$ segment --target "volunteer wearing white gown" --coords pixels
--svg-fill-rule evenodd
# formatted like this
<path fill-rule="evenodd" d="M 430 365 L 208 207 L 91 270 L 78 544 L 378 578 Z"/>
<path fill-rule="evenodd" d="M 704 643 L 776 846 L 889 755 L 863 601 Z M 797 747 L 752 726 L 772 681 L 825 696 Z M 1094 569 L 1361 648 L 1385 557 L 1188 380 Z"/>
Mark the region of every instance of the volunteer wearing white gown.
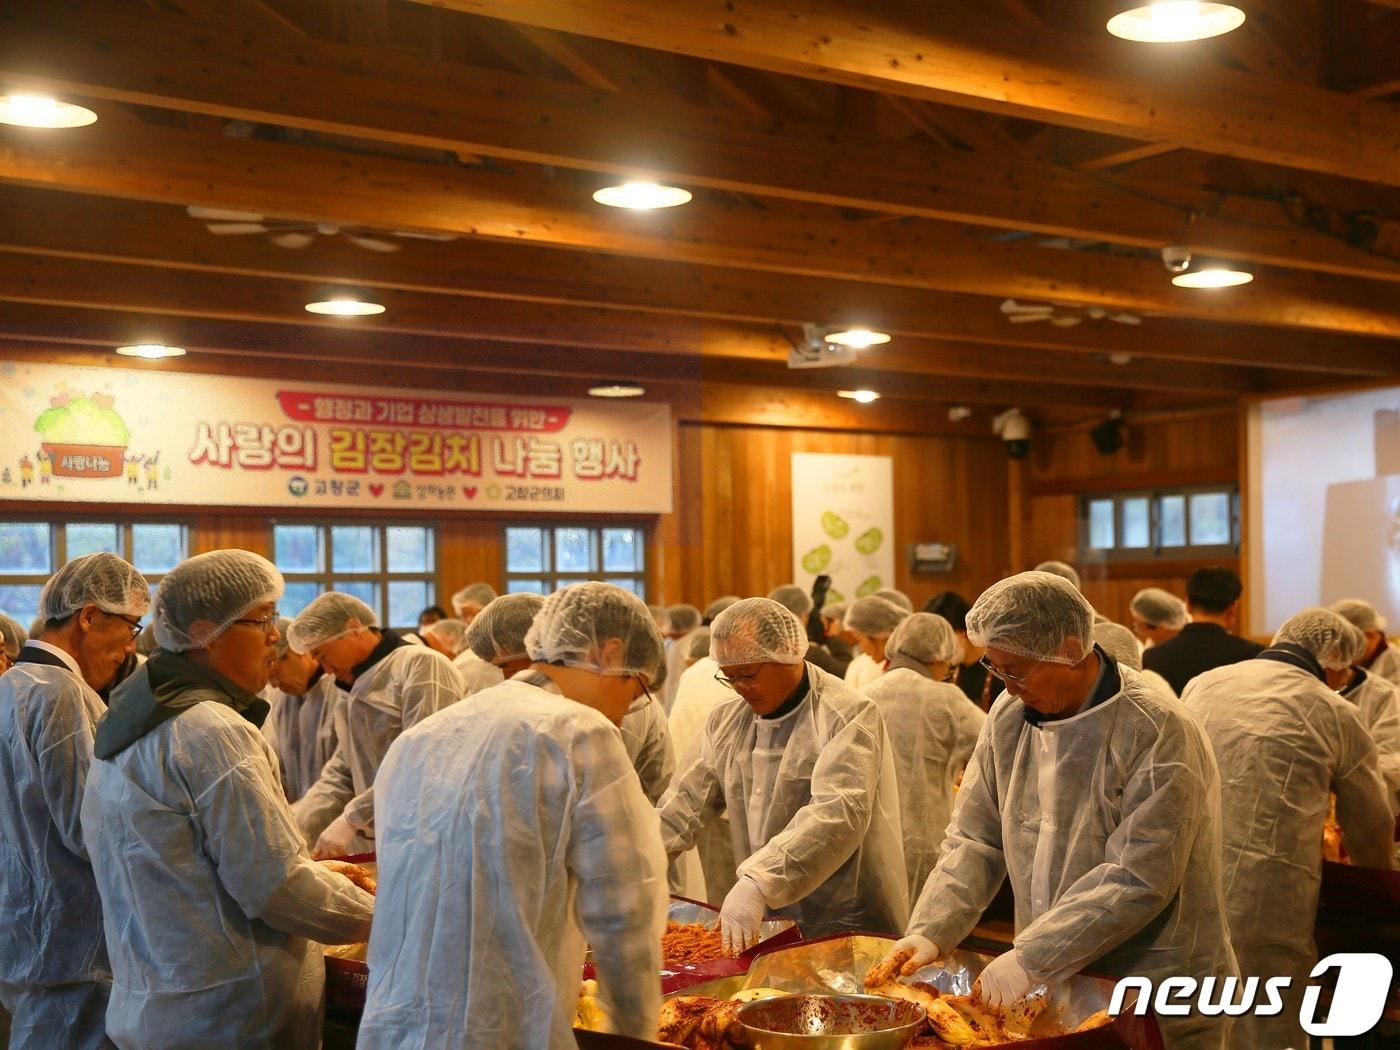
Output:
<path fill-rule="evenodd" d="M 20 650 L 18 663 L 0 679 L 0 1000 L 12 1017 L 9 1045 L 13 1050 L 86 1050 L 114 1045 L 106 1039 L 105 1015 L 111 983 L 99 899 L 80 822 L 82 796 L 92 758 L 94 728 L 105 709 L 95 690 L 105 687 L 134 645 L 134 636 L 150 602 L 147 582 L 131 565 L 112 554 L 98 553 L 72 560 L 48 580 L 38 601 L 44 631 Z"/>
<path fill-rule="evenodd" d="M 668 607 L 667 613 L 670 626 L 667 636 L 671 642 L 666 655 L 666 680 L 659 693 L 663 708 L 668 715 L 674 708 L 681 674 L 685 667 L 681 646 L 691 634 L 701 627 L 701 613 L 695 606 L 681 603 Z"/>
<path fill-rule="evenodd" d="M 324 965 L 321 944 L 358 942 L 368 935 L 374 899 L 344 878 L 311 861 L 276 778 L 274 754 L 258 729 L 268 707 L 256 694 L 265 685 L 274 657 L 276 602 L 284 581 L 271 562 L 243 550 L 222 550 L 187 559 L 163 578 L 155 594 L 154 617 L 160 650 L 115 691 L 111 707 L 98 726 L 81 816 L 101 899 L 114 981 L 107 1017 L 108 1036 L 123 1050 L 295 1050 L 317 1046 L 320 1036 Z"/>
<path fill-rule="evenodd" d="M 1092 632 L 1092 641 L 1110 655 L 1120 667 L 1128 667 L 1138 672 L 1146 683 L 1168 697 L 1175 698 L 1175 693 L 1165 678 L 1153 671 L 1142 669 L 1142 649 L 1132 631 L 1121 625 L 1107 621 L 1095 622 Z"/>
<path fill-rule="evenodd" d="M 282 616 L 278 622 L 279 638 L 275 645 L 276 659 L 271 672 L 270 688 L 264 693 L 271 709 L 261 729 L 278 757 L 280 779 L 289 802 L 296 802 L 316 783 L 324 767 L 334 755 L 337 744 L 337 711 L 346 703 L 332 676 L 326 674 L 313 658 L 290 649 L 285 636 L 292 620 Z"/>
<path fill-rule="evenodd" d="M 1333 604 L 1330 608 L 1364 633 L 1365 647 L 1356 664 L 1370 673 L 1400 687 L 1400 648 L 1388 641 L 1386 634 L 1387 623 L 1372 604 L 1361 599 L 1346 599 Z"/>
<path fill-rule="evenodd" d="M 903 959 L 906 975 L 959 945 L 1009 874 L 1017 905 L 1015 947 L 991 963 L 979 978 L 977 993 L 990 1004 L 1011 1004 L 1035 987 L 1090 969 L 1113 975 L 1227 977 L 1236 973 L 1223 913 L 1221 886 L 1219 778 L 1208 740 L 1180 702 L 1149 689 L 1133 670 L 1119 667 L 1090 641 L 1094 611 L 1068 580 L 1035 570 L 1003 580 L 982 593 L 967 616 L 968 635 L 1006 687 L 990 713 L 962 781 L 940 860 L 922 891 L 907 933 L 889 960 Z M 1168 1045 L 1175 1050 L 1226 1047 L 1229 1019 L 1193 1016 L 1159 1019 Z"/>
<path fill-rule="evenodd" d="M 22 625 L 7 615 L 0 614 L 0 675 L 4 674 L 14 663 L 28 636 Z"/>
<path fill-rule="evenodd" d="M 951 815 L 956 783 L 971 755 L 986 715 L 947 679 L 957 652 L 957 640 L 950 624 L 940 616 L 918 612 L 899 623 L 886 644 L 887 670 L 861 691 L 875 703 L 885 723 L 894 753 L 902 821 L 904 854 L 911 901 L 916 899 L 938 858 Z"/>
<path fill-rule="evenodd" d="M 469 647 L 460 652 L 452 661 L 463 679 L 467 695 L 481 691 L 503 680 L 498 669 L 483 663 Z M 474 582 L 454 593 L 451 600 L 456 617 L 469 626 L 483 609 L 498 596 L 494 588 L 485 582 Z"/>
<path fill-rule="evenodd" d="M 654 814 L 637 782 L 617 728 L 632 702 L 644 693 L 661 666 L 663 643 L 644 604 L 617 586 L 593 582 L 569 586 L 547 598 L 527 637 L 531 668 L 403 734 L 385 759 L 378 796 L 379 910 L 369 948 L 370 983 L 358 1043 L 360 1050 L 453 1050 L 465 1048 L 574 1049 L 572 1030 L 586 942 L 592 948 L 600 1005 L 614 1032 L 654 1041 L 659 1010 L 660 939 L 666 919 L 665 863 Z"/>
<path fill-rule="evenodd" d="M 1252 1014 L 1237 1019 L 1231 1048 L 1258 1050 L 1307 1046 L 1308 1038 L 1298 1022 L 1303 989 L 1317 958 L 1313 935 L 1321 872 L 1323 827 L 1329 811 L 1329 793 L 1335 793 L 1337 818 L 1354 865 L 1389 869 L 1394 824 L 1378 762 L 1377 750 L 1352 706 L 1329 687 L 1345 676 L 1354 643 L 1353 628 L 1330 610 L 1311 607 L 1282 624 L 1271 647 L 1255 658 L 1206 672 L 1191 680 L 1182 699 L 1206 729 L 1223 773 L 1222 805 L 1227 912 L 1242 977 L 1293 977 L 1282 1014 L 1270 1018 Z"/>
<path fill-rule="evenodd" d="M 911 612 L 883 597 L 871 596 L 858 599 L 849 606 L 845 616 L 844 626 L 856 639 L 860 653 L 850 663 L 844 677 L 845 684 L 858 690 L 878 678 L 883 669 L 886 643 L 893 631 Z"/>
<path fill-rule="evenodd" d="M 1175 637 L 1190 619 L 1186 604 L 1183 600 L 1160 588 L 1145 588 L 1137 592 L 1130 601 L 1131 627 L 1132 632 L 1144 648 L 1159 644 Z"/>
<path fill-rule="evenodd" d="M 908 905 L 893 752 L 875 704 L 802 659 L 809 641 L 794 614 L 767 598 L 749 598 L 728 608 L 711 625 L 711 650 L 726 683 L 740 695 L 713 709 L 697 747 L 690 749 L 659 808 L 664 846 L 673 857 L 694 845 L 699 827 L 727 807 L 739 879 L 724 899 L 720 918 L 723 940 L 732 951 L 755 944 L 766 912 L 795 920 L 808 937 L 853 931 L 892 932 L 903 927 Z"/>
<path fill-rule="evenodd" d="M 1400 814 L 1400 689 L 1390 682 L 1355 665 L 1365 651 L 1365 640 L 1360 630 L 1355 630 L 1352 658 L 1353 666 L 1348 670 L 1346 678 L 1337 686 L 1337 691 L 1354 706 L 1362 722 L 1378 749 L 1379 766 L 1387 787 L 1392 810 Z"/>
<path fill-rule="evenodd" d="M 315 843 L 311 854 L 317 858 L 344 856 L 363 849 L 363 841 L 373 838 L 373 784 L 378 767 L 391 742 L 404 730 L 460 699 L 466 691 L 461 676 L 444 655 L 425 645 L 411 645 L 391 632 L 379 630 L 376 614 L 359 598 L 333 590 L 317 597 L 296 617 L 288 631 L 291 648 L 310 655 L 349 692 L 335 754 L 309 791 L 294 805 L 293 812 L 308 841 Z"/>
<path fill-rule="evenodd" d="M 466 648 L 466 635 L 469 625 L 464 621 L 454 618 L 440 618 L 427 626 L 419 628 L 418 633 L 423 642 L 453 660 Z"/>

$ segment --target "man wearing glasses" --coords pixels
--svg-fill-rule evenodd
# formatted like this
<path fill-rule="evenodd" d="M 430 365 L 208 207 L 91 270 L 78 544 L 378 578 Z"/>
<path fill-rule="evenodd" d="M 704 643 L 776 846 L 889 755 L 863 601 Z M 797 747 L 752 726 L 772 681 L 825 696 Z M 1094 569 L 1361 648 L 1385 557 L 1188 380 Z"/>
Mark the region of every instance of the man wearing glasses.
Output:
<path fill-rule="evenodd" d="M 39 614 L 45 628 L 19 651 L 15 666 L 0 681 L 0 999 L 13 1018 L 10 1046 L 16 1049 L 109 1047 L 104 1020 L 111 982 L 103 934 L 101 909 L 80 823 L 81 802 L 92 759 L 95 727 L 105 708 L 97 693 L 108 684 L 133 647 L 150 600 L 148 583 L 134 567 L 111 553 L 98 553 L 72 560 L 49 579 L 40 596 Z"/>
<path fill-rule="evenodd" d="M 984 969 L 975 991 L 988 1004 L 1010 1006 L 1037 988 L 1089 969 L 1117 976 L 1223 978 L 1237 974 L 1222 907 L 1220 776 L 1202 728 L 1180 702 L 1148 686 L 1137 672 L 1118 665 L 1091 641 L 1094 611 L 1073 586 L 1059 576 L 1035 570 L 1003 580 L 983 593 L 967 616 L 968 638 L 986 650 L 985 667 L 1004 684 L 967 767 L 939 862 L 923 887 L 907 932 L 881 967 L 909 976 L 963 941 L 1009 873 L 1016 900 L 1016 945 Z M 1168 1046 L 1193 1050 L 1225 1047 L 1230 1019 L 1193 1014 L 1160 1019 Z"/>
<path fill-rule="evenodd" d="M 723 901 L 720 929 L 728 950 L 745 950 L 755 943 L 766 912 L 793 919 L 808 937 L 852 931 L 894 932 L 903 928 L 909 910 L 893 754 L 875 702 L 849 689 L 842 681 L 803 660 L 809 644 L 804 626 L 792 612 L 768 598 L 749 598 L 726 609 L 711 625 L 711 652 L 721 671 L 715 676 L 739 695 L 715 708 L 659 806 L 663 843 L 673 858 L 692 847 L 703 824 L 728 808 L 738 879 Z"/>

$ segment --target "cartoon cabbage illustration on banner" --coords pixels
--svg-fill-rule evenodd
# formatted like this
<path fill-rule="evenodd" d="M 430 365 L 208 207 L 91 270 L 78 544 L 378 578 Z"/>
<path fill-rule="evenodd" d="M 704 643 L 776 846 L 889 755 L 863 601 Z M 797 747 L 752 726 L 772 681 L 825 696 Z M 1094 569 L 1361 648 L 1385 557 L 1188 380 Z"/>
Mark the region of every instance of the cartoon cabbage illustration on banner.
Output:
<path fill-rule="evenodd" d="M 832 558 L 832 551 L 829 545 L 822 544 L 807 552 L 802 559 L 802 565 L 805 571 L 814 574 L 818 574 L 824 571 L 830 563 Z"/>
<path fill-rule="evenodd" d="M 879 528 L 871 527 L 861 534 L 854 542 L 855 550 L 864 555 L 872 555 L 881 547 L 884 538 L 883 533 Z"/>

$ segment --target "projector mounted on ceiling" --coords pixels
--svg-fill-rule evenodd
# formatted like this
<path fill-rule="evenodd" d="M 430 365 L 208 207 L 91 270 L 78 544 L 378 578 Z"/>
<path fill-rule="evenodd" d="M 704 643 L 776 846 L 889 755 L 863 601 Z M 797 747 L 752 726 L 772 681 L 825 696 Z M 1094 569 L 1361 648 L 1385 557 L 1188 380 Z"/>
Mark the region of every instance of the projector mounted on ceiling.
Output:
<path fill-rule="evenodd" d="M 826 338 L 829 330 L 823 326 L 809 323 L 803 325 L 803 334 L 801 340 L 795 343 L 788 356 L 788 368 L 793 369 L 805 369 L 847 366 L 856 362 L 857 354 L 855 348 L 828 342 Z"/>

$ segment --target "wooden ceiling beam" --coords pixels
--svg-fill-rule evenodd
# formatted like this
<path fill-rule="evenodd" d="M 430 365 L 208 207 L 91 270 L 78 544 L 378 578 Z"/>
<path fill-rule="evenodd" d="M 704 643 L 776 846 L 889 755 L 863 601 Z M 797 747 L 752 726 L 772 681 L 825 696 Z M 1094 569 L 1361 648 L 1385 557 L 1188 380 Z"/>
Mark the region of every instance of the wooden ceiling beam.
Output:
<path fill-rule="evenodd" d="M 737 360 L 786 361 L 791 342 L 777 326 L 706 320 L 622 310 L 441 296 L 418 292 L 388 291 L 374 295 L 386 308 L 385 314 L 348 321 L 307 314 L 302 305 L 325 290 L 321 283 L 178 271 L 158 271 L 148 267 L 0 253 L 0 302 L 74 307 L 165 316 L 298 326 L 342 332 L 427 335 L 474 341 L 574 346 L 645 354 L 659 359 L 676 355 L 723 359 L 722 369 Z M 907 337 L 861 356 L 874 367 L 910 376 L 916 382 L 934 376 L 1033 383 L 1239 394 L 1263 388 L 1261 372 L 1230 366 L 1134 360 L 1117 367 L 1094 361 L 1082 354 L 1004 347 L 979 347 L 961 343 Z"/>
<path fill-rule="evenodd" d="M 899 227 L 848 221 L 830 209 L 804 204 L 744 210 L 702 199 L 663 213 L 624 213 L 593 204 L 588 189 L 534 170 L 501 175 L 288 144 L 241 140 L 154 126 L 105 133 L 100 122 L 80 135 L 39 140 L 20 129 L 0 128 L 0 180 L 139 200 L 187 203 L 381 228 L 430 230 L 480 238 L 796 275 L 1024 298 L 1061 300 L 1176 316 L 1392 337 L 1400 336 L 1400 324 L 1387 283 L 1273 273 L 1247 287 L 1205 293 L 1172 287 L 1160 263 L 1148 258 L 1043 249 L 1033 244 L 995 242 L 953 225 L 922 221 Z"/>
<path fill-rule="evenodd" d="M 818 278 L 795 279 L 782 275 L 651 261 L 516 244 L 473 242 L 440 243 L 408 242 L 390 265 L 339 239 L 328 238 L 301 252 L 277 248 L 262 237 L 214 237 L 176 208 L 14 186 L 0 186 L 0 251 L 129 264 L 213 274 L 230 274 L 422 292 L 440 295 L 641 310 L 656 314 L 799 326 L 805 322 L 872 326 L 902 335 L 1085 354 L 1127 354 L 1143 358 L 1375 376 L 1400 375 L 1400 360 L 1391 341 L 1243 325 L 1151 317 L 1138 327 L 1089 322 L 1071 329 L 1042 324 L 1011 326 L 999 312 L 997 299 Z"/>
<path fill-rule="evenodd" d="M 1191 67 L 1143 61 L 1141 49 L 1101 34 L 1091 37 L 1020 24 L 960 4 L 957 18 L 929 18 L 927 3 L 854 5 L 838 0 L 417 0 L 442 7 L 641 46 L 857 86 L 1137 138 L 1176 141 L 1190 148 L 1393 185 L 1400 184 L 1400 115 L 1388 107 L 1295 82 L 1220 68 L 1204 59 Z"/>
<path fill-rule="evenodd" d="M 870 141 L 868 134 L 778 120 L 766 100 L 744 90 L 740 102 L 759 126 L 737 126 L 728 110 L 613 92 L 317 40 L 289 41 L 272 50 L 259 37 L 216 34 L 183 20 L 142 15 L 104 0 L 55 0 L 23 11 L 0 10 L 0 79 L 75 94 L 416 146 L 628 176 L 642 175 L 743 193 L 1154 248 L 1181 241 L 1188 225 L 1197 248 L 1228 258 L 1372 278 L 1400 280 L 1400 264 L 1293 223 L 1280 209 L 1249 223 L 1214 218 L 1210 199 L 1173 201 L 1172 194 L 1121 188 L 1105 177 L 958 151 L 931 151 L 918 142 Z"/>

